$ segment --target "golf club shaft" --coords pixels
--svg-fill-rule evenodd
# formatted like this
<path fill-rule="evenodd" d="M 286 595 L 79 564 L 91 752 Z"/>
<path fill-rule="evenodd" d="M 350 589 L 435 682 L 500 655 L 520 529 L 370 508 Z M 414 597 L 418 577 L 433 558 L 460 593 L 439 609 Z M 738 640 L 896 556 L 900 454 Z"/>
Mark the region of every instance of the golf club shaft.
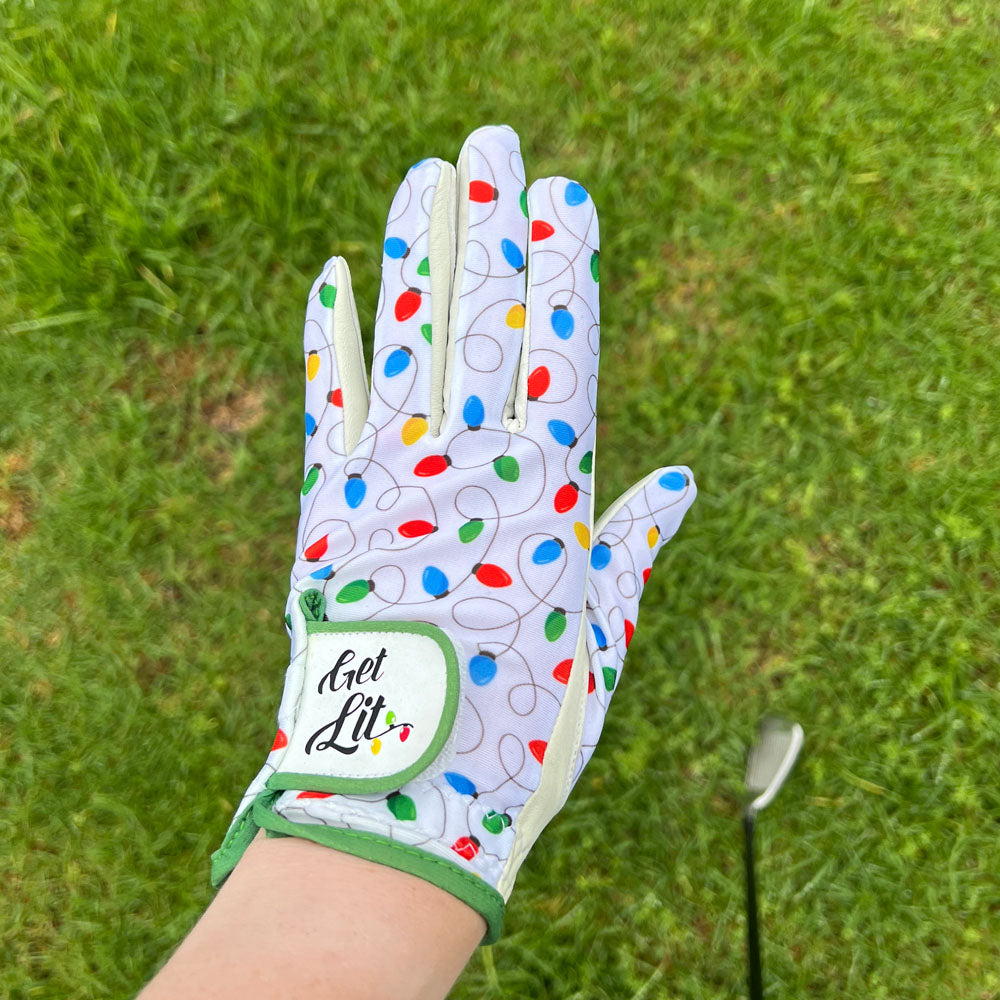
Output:
<path fill-rule="evenodd" d="M 760 947 L 758 927 L 758 912 L 755 873 L 754 848 L 755 817 L 749 809 L 744 815 L 745 849 L 745 857 L 747 892 L 747 943 L 749 974 L 748 978 L 750 1000 L 762 1000 L 763 996 Z"/>

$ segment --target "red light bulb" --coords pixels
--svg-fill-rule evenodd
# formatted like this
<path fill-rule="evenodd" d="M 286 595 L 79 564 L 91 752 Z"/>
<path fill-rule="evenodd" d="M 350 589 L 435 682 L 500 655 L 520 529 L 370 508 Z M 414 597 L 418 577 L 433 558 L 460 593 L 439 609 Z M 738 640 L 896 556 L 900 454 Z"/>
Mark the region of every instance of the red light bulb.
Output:
<path fill-rule="evenodd" d="M 336 389 L 331 391 L 328 396 L 328 401 L 335 406 L 343 408 L 343 398 L 341 388 Z"/>
<path fill-rule="evenodd" d="M 436 531 L 437 527 L 429 522 L 424 520 L 413 520 L 402 523 L 397 530 L 402 537 L 411 538 L 420 537 Z"/>
<path fill-rule="evenodd" d="M 409 288 L 400 295 L 395 304 L 394 312 L 397 320 L 401 322 L 410 318 L 420 309 L 421 299 L 420 290 L 415 288 Z"/>
<path fill-rule="evenodd" d="M 549 223 L 542 220 L 534 220 L 531 226 L 531 238 L 534 242 L 546 239 L 554 234 L 554 227 Z"/>
<path fill-rule="evenodd" d="M 497 588 L 509 586 L 512 582 L 510 575 L 500 567 L 493 564 L 480 564 L 473 566 L 473 571 L 478 581 L 486 586 Z"/>
<path fill-rule="evenodd" d="M 576 504 L 579 496 L 579 490 L 576 484 L 571 481 L 560 488 L 555 495 L 554 500 L 554 508 L 557 513 L 565 513 L 572 509 Z"/>
<path fill-rule="evenodd" d="M 485 181 L 479 180 L 472 180 L 469 186 L 469 194 L 470 200 L 481 203 L 488 203 L 498 199 L 498 191 L 493 185 Z"/>
<path fill-rule="evenodd" d="M 326 534 L 306 548 L 303 553 L 303 558 L 308 561 L 317 561 L 327 552 L 329 535 Z"/>
<path fill-rule="evenodd" d="M 550 374 L 547 366 L 541 365 L 532 371 L 527 380 L 527 397 L 529 401 L 535 401 L 541 398 L 549 388 L 550 384 Z"/>
<path fill-rule="evenodd" d="M 626 647 L 627 649 L 633 637 L 635 629 L 634 623 L 626 619 L 624 623 L 624 632 Z"/>
<path fill-rule="evenodd" d="M 471 861 L 477 854 L 480 848 L 480 843 L 476 837 L 472 836 L 464 836 L 457 839 L 452 846 L 452 850 L 465 859 Z"/>
<path fill-rule="evenodd" d="M 568 684 L 573 662 L 573 658 L 567 658 L 560 662 L 553 670 L 553 676 L 560 684 Z"/>
<path fill-rule="evenodd" d="M 287 736 L 282 729 L 278 728 L 271 748 L 271 752 L 284 747 L 287 746 L 288 742 Z"/>
<path fill-rule="evenodd" d="M 573 665 L 573 659 L 569 658 L 560 662 L 553 671 L 553 676 L 559 683 L 568 684 L 571 670 Z M 592 671 L 588 679 L 588 693 L 592 693 L 595 689 L 595 681 Z"/>
<path fill-rule="evenodd" d="M 451 465 L 451 459 L 446 455 L 431 455 L 424 458 L 419 461 L 414 468 L 414 474 L 421 477 L 429 477 L 441 474 Z"/>
<path fill-rule="evenodd" d="M 529 749 L 531 753 L 539 763 L 543 762 L 545 753 L 547 748 L 547 742 L 542 740 L 534 740 L 529 742 Z"/>

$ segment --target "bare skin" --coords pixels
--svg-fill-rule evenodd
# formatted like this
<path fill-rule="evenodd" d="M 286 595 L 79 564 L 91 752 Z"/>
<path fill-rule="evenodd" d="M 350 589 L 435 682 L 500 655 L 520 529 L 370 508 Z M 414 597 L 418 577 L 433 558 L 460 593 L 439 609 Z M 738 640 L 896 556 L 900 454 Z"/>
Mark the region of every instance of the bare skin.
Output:
<path fill-rule="evenodd" d="M 196 926 L 140 996 L 140 1000 L 184 1000 L 195 996 L 205 1000 L 253 1000 L 280 996 L 284 1000 L 372 1000 L 386 996 L 399 1000 L 442 1000 L 485 933 L 485 922 L 479 914 L 450 894 L 414 876 L 297 838 L 270 839 L 257 837 Z"/>

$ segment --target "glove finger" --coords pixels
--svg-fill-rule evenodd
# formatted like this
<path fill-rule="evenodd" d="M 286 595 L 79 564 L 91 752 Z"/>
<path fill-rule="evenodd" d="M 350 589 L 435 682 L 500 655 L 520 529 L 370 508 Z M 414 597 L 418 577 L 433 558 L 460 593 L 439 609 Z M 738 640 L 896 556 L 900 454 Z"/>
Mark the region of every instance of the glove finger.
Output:
<path fill-rule="evenodd" d="M 597 704 L 605 710 L 616 687 L 623 662 L 637 622 L 640 598 L 656 555 L 678 529 L 697 492 L 691 471 L 687 467 L 676 466 L 656 470 L 614 502 L 595 525 L 591 549 L 591 564 L 588 587 L 588 614 L 592 627 L 591 661 L 597 689 Z"/>
<path fill-rule="evenodd" d="M 525 196 L 524 171 L 517 134 L 507 126 L 489 126 L 473 132 L 464 145 L 458 161 L 457 199 L 458 203 L 456 283 L 449 340 L 445 390 L 446 418 L 450 432 L 481 426 L 500 429 L 521 352 L 525 320 L 528 223 Z"/>
<path fill-rule="evenodd" d="M 528 334 L 514 405 L 515 418 L 528 423 L 528 433 L 541 434 L 546 427 L 571 428 L 573 437 L 583 440 L 594 425 L 599 354 L 599 290 L 596 264 L 599 248 L 598 216 L 592 199 L 580 183 L 559 177 L 537 180 L 527 192 L 530 216 Z"/>
<path fill-rule="evenodd" d="M 441 422 L 441 375 L 437 377 L 436 398 L 432 398 L 435 330 L 439 344 L 437 367 L 442 372 L 446 340 L 447 318 L 454 267 L 453 235 L 454 225 L 454 166 L 433 158 L 421 161 L 410 169 L 394 197 L 387 222 L 383 253 L 381 289 L 375 324 L 372 379 L 372 403 L 369 419 L 376 433 L 402 413 L 407 427 L 403 443 L 412 444 L 436 422 Z"/>
<path fill-rule="evenodd" d="M 312 286 L 308 299 L 303 339 L 306 381 L 305 386 L 305 480 L 302 491 L 304 508 L 310 494 L 315 494 L 328 474 L 332 464 L 341 459 L 356 441 L 368 411 L 368 393 L 362 344 L 348 266 L 342 258 L 334 257 L 328 261 Z"/>

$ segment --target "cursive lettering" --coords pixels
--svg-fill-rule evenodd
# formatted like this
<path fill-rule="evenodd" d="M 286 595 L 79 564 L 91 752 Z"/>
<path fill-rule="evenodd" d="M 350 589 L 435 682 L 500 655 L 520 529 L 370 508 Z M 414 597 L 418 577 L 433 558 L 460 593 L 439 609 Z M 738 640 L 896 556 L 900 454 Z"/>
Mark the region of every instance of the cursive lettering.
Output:
<path fill-rule="evenodd" d="M 356 669 L 343 669 L 357 656 L 353 649 L 344 650 L 331 670 L 320 678 L 317 687 L 317 692 L 322 695 L 325 684 L 331 693 L 343 689 L 352 691 L 356 685 L 379 680 L 382 675 L 381 670 L 387 651 L 383 646 L 376 658 L 366 657 Z"/>

